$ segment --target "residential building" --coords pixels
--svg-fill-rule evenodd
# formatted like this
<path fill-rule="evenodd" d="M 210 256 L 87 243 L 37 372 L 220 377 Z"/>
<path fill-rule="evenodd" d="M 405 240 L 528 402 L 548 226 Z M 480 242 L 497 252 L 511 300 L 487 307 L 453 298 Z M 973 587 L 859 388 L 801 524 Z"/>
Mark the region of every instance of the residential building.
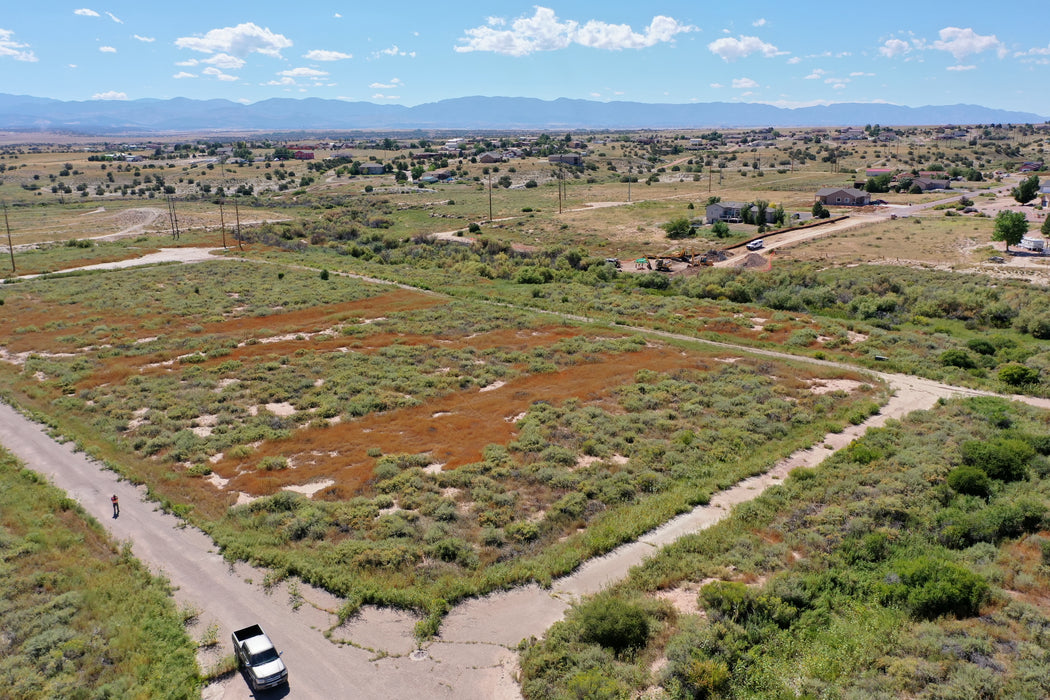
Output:
<path fill-rule="evenodd" d="M 579 154 L 571 153 L 569 154 L 556 154 L 548 156 L 548 162 L 554 164 L 559 163 L 574 166 L 583 166 L 583 157 Z"/>
<path fill-rule="evenodd" d="M 935 179 L 927 177 L 920 177 L 912 179 L 912 187 L 918 186 L 923 192 L 934 190 L 943 190 L 950 189 L 950 180 L 946 179 Z"/>
<path fill-rule="evenodd" d="M 864 206 L 870 204 L 870 196 L 867 192 L 851 187 L 825 187 L 817 191 L 815 199 L 825 205 L 854 206 Z"/>

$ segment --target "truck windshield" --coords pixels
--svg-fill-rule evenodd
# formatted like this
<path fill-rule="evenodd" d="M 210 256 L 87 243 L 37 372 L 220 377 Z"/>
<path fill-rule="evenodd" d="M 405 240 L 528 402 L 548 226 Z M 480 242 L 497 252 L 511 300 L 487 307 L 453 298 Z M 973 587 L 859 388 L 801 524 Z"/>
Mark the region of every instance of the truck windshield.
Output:
<path fill-rule="evenodd" d="M 271 647 L 271 648 L 256 653 L 251 656 L 251 666 L 261 665 L 275 660 L 279 658 L 279 656 L 275 648 Z"/>

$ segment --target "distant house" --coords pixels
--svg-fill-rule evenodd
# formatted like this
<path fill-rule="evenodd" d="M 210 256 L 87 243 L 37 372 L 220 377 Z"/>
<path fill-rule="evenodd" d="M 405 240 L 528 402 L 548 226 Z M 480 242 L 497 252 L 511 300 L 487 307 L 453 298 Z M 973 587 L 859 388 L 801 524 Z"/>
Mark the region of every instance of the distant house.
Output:
<path fill-rule="evenodd" d="M 755 208 L 752 204 L 741 202 L 718 202 L 705 207 L 705 220 L 708 225 L 720 220 L 728 223 L 740 223 L 744 221 L 745 213 Z M 775 222 L 777 212 L 775 207 L 769 206 L 765 212 L 766 223 L 770 224 Z"/>
<path fill-rule="evenodd" d="M 870 196 L 867 192 L 854 188 L 849 187 L 845 188 L 826 187 L 818 190 L 815 196 L 815 200 L 825 205 L 856 206 L 864 206 L 870 204 Z"/>
<path fill-rule="evenodd" d="M 730 202 L 726 201 L 708 205 L 705 210 L 705 219 L 707 224 L 712 224 L 718 221 L 724 221 L 728 223 L 737 223 L 742 222 L 743 210 L 749 206 L 746 202 Z"/>
<path fill-rule="evenodd" d="M 893 175 L 893 170 L 889 168 L 867 168 L 865 173 L 867 177 L 871 178 L 875 177 L 879 177 L 885 175 Z"/>
<path fill-rule="evenodd" d="M 491 152 L 485 152 L 478 156 L 478 162 L 483 163 L 498 163 L 504 161 L 504 157 L 501 153 Z"/>
<path fill-rule="evenodd" d="M 946 179 L 935 179 L 927 177 L 919 177 L 912 180 L 912 186 L 920 188 L 924 192 L 935 190 L 943 190 L 950 189 L 950 180 Z"/>
<path fill-rule="evenodd" d="M 375 163 L 364 163 L 359 166 L 359 172 L 364 175 L 380 175 L 385 172 L 385 168 L 383 164 Z"/>
<path fill-rule="evenodd" d="M 1034 161 L 1032 162 L 1024 162 L 1020 168 L 1018 172 L 1036 172 L 1044 170 L 1044 163 L 1041 161 Z"/>
<path fill-rule="evenodd" d="M 560 154 L 550 155 L 548 158 L 548 162 L 553 164 L 560 163 L 575 166 L 583 166 L 583 158 L 580 154 L 572 153 L 570 154 Z"/>
<path fill-rule="evenodd" d="M 311 160 L 315 158 L 313 150 L 296 150 L 293 154 L 293 158 L 300 160 Z"/>

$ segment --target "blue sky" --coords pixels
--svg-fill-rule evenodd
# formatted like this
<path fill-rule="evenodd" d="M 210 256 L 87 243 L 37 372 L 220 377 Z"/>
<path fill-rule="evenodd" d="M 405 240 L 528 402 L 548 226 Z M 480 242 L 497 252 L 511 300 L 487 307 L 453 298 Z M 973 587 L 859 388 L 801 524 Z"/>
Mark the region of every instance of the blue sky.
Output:
<path fill-rule="evenodd" d="M 295 3 L 181 0 L 172 2 L 20 3 L 4 0 L 0 20 L 0 92 L 73 100 L 190 97 L 254 102 L 273 97 L 313 97 L 414 105 L 447 98 L 477 95 L 683 103 L 718 101 L 761 102 L 791 107 L 834 102 L 885 102 L 908 105 L 971 103 L 1050 115 L 1050 35 L 1045 12 L 1034 5 L 1026 15 L 1018 7 L 968 1 L 946 3 L 684 2 L 561 1 L 536 4 L 519 2 L 313 1 Z"/>

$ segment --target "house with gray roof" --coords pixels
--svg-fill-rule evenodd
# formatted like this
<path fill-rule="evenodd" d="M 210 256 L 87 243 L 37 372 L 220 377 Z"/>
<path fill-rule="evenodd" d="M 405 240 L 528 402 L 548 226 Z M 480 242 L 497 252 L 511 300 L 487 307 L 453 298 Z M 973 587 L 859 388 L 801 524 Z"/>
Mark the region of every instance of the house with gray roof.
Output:
<path fill-rule="evenodd" d="M 852 187 L 826 187 L 818 190 L 815 196 L 815 200 L 825 205 L 842 206 L 864 206 L 870 204 L 871 199 L 869 193 Z"/>
<path fill-rule="evenodd" d="M 937 179 L 926 177 L 919 177 L 912 180 L 912 186 L 917 186 L 924 192 L 935 190 L 943 190 L 950 189 L 950 180 L 946 179 Z"/>

